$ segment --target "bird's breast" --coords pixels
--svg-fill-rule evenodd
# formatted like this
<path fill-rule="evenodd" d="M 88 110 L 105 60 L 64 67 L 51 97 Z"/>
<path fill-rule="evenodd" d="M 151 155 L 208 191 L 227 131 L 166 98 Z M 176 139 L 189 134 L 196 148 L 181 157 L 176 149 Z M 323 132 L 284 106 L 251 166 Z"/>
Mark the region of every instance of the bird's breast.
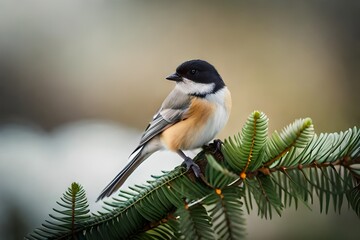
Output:
<path fill-rule="evenodd" d="M 167 149 L 174 151 L 180 149 L 184 150 L 197 148 L 207 143 L 215 137 L 219 130 L 223 128 L 227 121 L 229 116 L 231 105 L 231 99 L 229 102 L 230 94 L 226 88 L 207 98 L 198 98 L 194 97 L 191 101 L 188 112 L 187 112 L 182 121 L 175 124 L 167 129 L 161 134 L 160 138 Z"/>

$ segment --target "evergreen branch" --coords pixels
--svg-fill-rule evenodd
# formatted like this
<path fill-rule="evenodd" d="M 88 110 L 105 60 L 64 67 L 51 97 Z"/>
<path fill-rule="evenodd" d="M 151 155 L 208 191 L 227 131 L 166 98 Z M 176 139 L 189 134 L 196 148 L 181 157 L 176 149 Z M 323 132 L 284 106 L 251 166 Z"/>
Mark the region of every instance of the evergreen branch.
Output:
<path fill-rule="evenodd" d="M 241 189 L 235 186 L 229 187 L 222 190 L 216 190 L 203 201 L 212 208 L 208 209 L 214 225 L 214 229 L 218 239 L 242 239 L 245 235 L 245 230 L 244 225 L 245 221 L 242 216 L 243 214 L 241 207 L 243 205 L 239 198 L 244 195 L 243 194 Z"/>
<path fill-rule="evenodd" d="M 307 118 L 305 119 L 300 119 L 296 121 L 292 124 L 287 126 L 279 135 L 276 130 L 269 140 L 267 144 L 267 148 L 265 152 L 267 156 L 265 157 L 270 160 L 265 161 L 264 166 L 269 167 L 270 166 L 288 153 L 293 147 L 302 148 L 306 147 L 308 143 L 312 138 L 314 134 L 314 131 L 311 119 Z"/>
<path fill-rule="evenodd" d="M 226 163 L 229 168 L 240 175 L 240 177 L 245 178 L 246 176 L 246 171 L 250 171 L 254 170 L 259 167 L 262 163 L 262 159 L 263 153 L 262 149 L 266 142 L 268 129 L 268 120 L 267 116 L 263 112 L 255 111 L 251 114 L 250 114 L 240 134 L 236 136 L 232 139 L 231 137 L 226 140 L 223 146 L 223 151 L 224 156 L 227 160 Z"/>
<path fill-rule="evenodd" d="M 321 211 L 328 212 L 331 201 L 335 210 L 340 212 L 345 197 L 356 214 L 360 217 L 360 131 L 355 127 L 344 132 L 315 135 L 310 118 L 296 121 L 283 130 L 279 135 L 276 131 L 269 139 L 267 135 L 268 120 L 265 114 L 255 111 L 249 117 L 241 133 L 235 137 L 225 141 L 222 152 L 216 151 L 216 147 L 210 144 L 195 159 L 205 177 L 197 180 L 192 172 L 185 172 L 181 166 L 160 176 L 155 176 L 145 185 L 134 185 L 127 190 L 121 189 L 117 196 L 105 202 L 104 210 L 90 216 L 84 190 L 78 184 L 73 184 L 58 203 L 61 209 L 53 209 L 57 213 L 49 215 L 51 219 L 25 238 L 30 239 L 167 239 L 188 238 L 195 239 L 201 237 L 209 239 L 217 238 L 226 239 L 243 237 L 245 233 L 243 214 L 243 204 L 249 212 L 253 209 L 253 198 L 258 208 L 260 217 L 271 218 L 274 211 L 280 215 L 284 206 L 290 207 L 294 202 L 296 209 L 299 201 L 308 206 L 313 203 L 316 195 L 319 200 Z"/>
<path fill-rule="evenodd" d="M 87 201 L 84 189 L 80 185 L 76 183 L 72 183 L 67 192 L 62 195 L 61 202 L 56 202 L 61 208 L 63 210 L 53 209 L 58 215 L 49 214 L 53 221 L 46 220 L 46 223 L 41 226 L 43 227 L 36 229 L 33 233 L 28 236 L 28 239 L 47 239 L 52 238 L 57 239 L 61 239 L 61 236 L 65 235 L 71 238 L 75 238 L 76 232 L 82 228 L 84 222 L 90 218 Z"/>
<path fill-rule="evenodd" d="M 212 227 L 211 223 L 211 219 L 207 212 L 205 208 L 202 204 L 195 204 L 190 206 L 186 203 L 183 207 L 179 207 L 175 215 L 178 216 L 180 235 L 187 239 L 215 239 L 214 233 L 211 227 Z"/>

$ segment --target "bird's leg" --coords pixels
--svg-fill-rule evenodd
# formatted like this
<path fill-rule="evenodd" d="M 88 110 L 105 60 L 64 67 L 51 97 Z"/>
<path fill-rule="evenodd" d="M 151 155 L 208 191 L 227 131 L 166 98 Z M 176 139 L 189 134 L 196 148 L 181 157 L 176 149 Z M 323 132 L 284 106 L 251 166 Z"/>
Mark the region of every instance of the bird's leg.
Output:
<path fill-rule="evenodd" d="M 196 177 L 200 177 L 201 173 L 200 167 L 189 157 L 184 154 L 181 150 L 178 150 L 177 152 L 184 160 L 184 162 L 186 165 L 187 170 L 192 169 Z"/>

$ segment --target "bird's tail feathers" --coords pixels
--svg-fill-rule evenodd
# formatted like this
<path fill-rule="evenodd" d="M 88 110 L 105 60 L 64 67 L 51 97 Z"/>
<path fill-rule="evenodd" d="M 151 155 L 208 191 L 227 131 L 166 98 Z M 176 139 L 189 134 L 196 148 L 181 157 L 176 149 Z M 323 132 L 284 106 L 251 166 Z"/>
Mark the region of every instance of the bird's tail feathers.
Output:
<path fill-rule="evenodd" d="M 108 197 L 121 187 L 122 185 L 130 175 L 146 158 L 150 156 L 150 154 L 144 153 L 143 152 L 143 147 L 138 147 L 130 156 L 130 161 L 124 168 L 104 189 L 100 194 L 96 201 L 98 201 L 106 197 Z"/>

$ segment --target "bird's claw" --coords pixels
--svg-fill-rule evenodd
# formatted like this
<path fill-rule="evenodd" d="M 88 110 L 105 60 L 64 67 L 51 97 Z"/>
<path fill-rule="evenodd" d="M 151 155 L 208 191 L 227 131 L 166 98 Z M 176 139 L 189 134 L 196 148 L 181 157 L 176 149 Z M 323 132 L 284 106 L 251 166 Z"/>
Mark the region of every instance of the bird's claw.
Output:
<path fill-rule="evenodd" d="M 201 175 L 201 170 L 199 166 L 189 157 L 186 157 L 184 161 L 185 165 L 186 165 L 186 169 L 189 170 L 191 168 L 193 171 L 196 177 L 200 177 Z"/>
<path fill-rule="evenodd" d="M 221 148 L 223 143 L 220 139 L 215 139 L 213 142 L 213 143 L 215 147 L 215 152 L 221 152 Z"/>

